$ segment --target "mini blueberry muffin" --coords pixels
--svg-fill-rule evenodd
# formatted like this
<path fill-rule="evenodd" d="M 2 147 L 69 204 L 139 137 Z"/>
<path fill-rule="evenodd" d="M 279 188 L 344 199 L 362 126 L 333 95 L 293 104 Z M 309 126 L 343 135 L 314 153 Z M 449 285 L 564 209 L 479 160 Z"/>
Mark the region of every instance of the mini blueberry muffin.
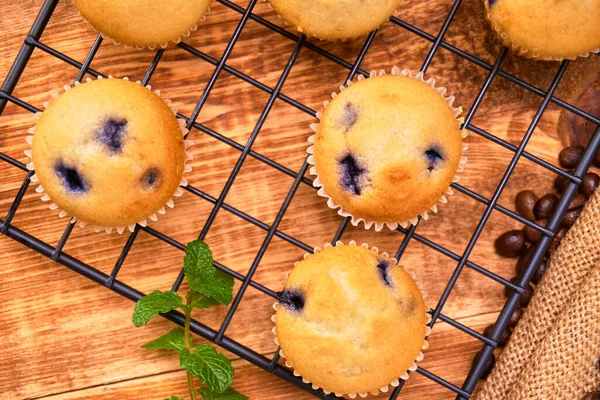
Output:
<path fill-rule="evenodd" d="M 377 28 L 387 20 L 403 2 L 403 0 L 334 0 L 269 0 L 270 4 L 287 23 L 295 27 L 299 32 L 325 40 L 337 40 L 352 39 L 364 35 Z"/>
<path fill-rule="evenodd" d="M 184 148 L 192 143 L 184 140 L 182 133 L 187 131 L 162 98 L 147 88 L 128 80 L 112 79 L 102 79 L 82 84 L 68 90 L 50 103 L 40 117 L 33 131 L 32 150 L 26 153 L 33 159 L 28 167 L 35 170 L 34 181 L 39 181 L 38 192 L 46 192 L 42 200 L 52 200 L 52 209 L 61 208 L 61 216 L 68 214 L 84 222 L 98 227 L 117 228 L 121 233 L 126 225 L 133 229 L 136 222 L 145 225 L 146 217 L 156 221 L 156 213 L 164 213 L 164 205 L 173 206 L 172 196 L 182 194 L 179 184 L 187 184 L 182 177 L 184 170 L 190 170 L 184 164 L 189 157 Z"/>
<path fill-rule="evenodd" d="M 311 125 L 316 134 L 308 139 L 315 144 L 308 149 L 312 174 L 317 176 L 313 184 L 319 188 L 318 194 L 328 198 L 328 206 L 341 209 L 337 212 L 343 216 L 351 216 L 354 226 L 363 221 L 367 229 L 374 223 L 377 231 L 385 225 L 392 229 L 416 222 L 419 215 L 428 218 L 427 210 L 437 211 L 436 203 L 448 201 L 444 195 L 452 193 L 449 186 L 466 161 L 462 154 L 466 147 L 463 143 L 458 116 L 460 109 L 451 108 L 453 97 L 445 98 L 443 88 L 433 89 L 433 79 L 424 83 L 421 72 L 414 78 L 407 69 L 401 72 L 394 68 L 391 75 L 373 75 L 368 79 L 361 79 L 336 95 L 330 103 L 325 103 L 326 109 L 320 116 L 320 123 Z"/>
<path fill-rule="evenodd" d="M 72 0 L 75 6 L 83 17 L 97 30 L 111 39 L 117 44 L 122 43 L 129 46 L 134 46 L 141 49 L 147 47 L 153 49 L 157 46 L 166 47 L 170 41 L 177 43 L 182 37 L 186 37 L 193 31 L 197 29 L 198 22 L 203 20 L 213 0 L 119 0 Z"/>
<path fill-rule="evenodd" d="M 574 59 L 578 56 L 586 56 L 591 52 L 598 52 L 600 48 L 600 0 L 484 0 L 486 5 L 489 19 L 493 27 L 502 39 L 503 44 L 519 55 L 529 58 L 548 60 Z"/>
<path fill-rule="evenodd" d="M 376 248 L 369 249 L 367 245 L 357 246 L 354 241 L 347 245 L 339 242 L 335 247 L 327 246 L 322 250 L 316 249 L 314 254 L 297 263 L 289 276 L 279 297 L 275 318 L 277 338 L 287 365 L 292 367 L 302 378 L 325 391 L 354 398 L 359 393 L 362 397 L 368 392 L 376 394 L 380 390 L 387 391 L 389 385 L 398 386 L 399 378 L 408 379 L 407 371 L 416 369 L 415 360 L 420 361 L 423 356 L 421 350 L 427 346 L 425 338 L 431 331 L 426 325 L 429 319 L 423 297 L 417 284 L 407 272 L 385 253 L 379 254 Z"/>

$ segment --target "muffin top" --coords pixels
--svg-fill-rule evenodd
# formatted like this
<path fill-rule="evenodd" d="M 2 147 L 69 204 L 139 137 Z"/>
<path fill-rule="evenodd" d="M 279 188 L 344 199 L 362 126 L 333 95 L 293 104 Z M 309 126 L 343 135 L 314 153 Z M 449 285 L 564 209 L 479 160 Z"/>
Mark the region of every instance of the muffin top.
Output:
<path fill-rule="evenodd" d="M 75 6 L 86 20 L 97 30 L 108 36 L 115 41 L 141 48 L 146 47 L 153 48 L 157 46 L 166 47 L 169 41 L 177 42 L 182 36 L 187 36 L 191 30 L 195 30 L 199 21 L 203 18 L 213 0 L 72 0 Z"/>
<path fill-rule="evenodd" d="M 37 122 L 32 144 L 32 162 L 41 185 L 52 201 L 69 214 L 87 223 L 103 227 L 120 227 L 140 222 L 161 209 L 171 198 L 181 182 L 185 159 L 184 140 L 177 120 L 168 106 L 157 94 L 136 83 L 118 79 L 104 79 L 85 83 L 68 90 L 50 103 Z"/>
<path fill-rule="evenodd" d="M 581 55 L 585 55 L 589 52 L 596 51 L 600 48 L 600 0 L 486 0 L 488 15 L 494 28 L 501 36 L 507 46 L 513 45 L 519 54 L 529 58 L 552 59 L 574 58 Z"/>
<path fill-rule="evenodd" d="M 403 2 L 403 0 L 363 0 L 359 1 L 353 0 L 268 0 L 273 7 L 287 23 L 295 27 L 298 31 L 307 35 L 327 40 L 350 39 L 367 34 L 377 28 L 387 20 Z"/>
<path fill-rule="evenodd" d="M 334 247 L 327 247 L 297 263 L 288 278 L 280 295 L 276 315 L 277 337 L 283 353 L 289 363 L 302 377 L 329 392 L 344 394 L 375 392 L 398 379 L 411 367 L 420 355 L 426 333 L 426 308 L 417 284 L 403 268 L 397 265 L 395 260 L 362 246 L 338 244 Z"/>
<path fill-rule="evenodd" d="M 450 185 L 461 161 L 462 139 L 455 113 L 446 100 L 427 84 L 409 76 L 387 75 L 370 78 L 354 83 L 339 94 L 327 106 L 322 116 L 314 137 L 314 148 L 308 148 L 314 155 L 315 172 L 327 196 L 346 213 L 370 225 L 370 221 L 381 223 L 405 222 L 415 218 L 435 206 Z"/>

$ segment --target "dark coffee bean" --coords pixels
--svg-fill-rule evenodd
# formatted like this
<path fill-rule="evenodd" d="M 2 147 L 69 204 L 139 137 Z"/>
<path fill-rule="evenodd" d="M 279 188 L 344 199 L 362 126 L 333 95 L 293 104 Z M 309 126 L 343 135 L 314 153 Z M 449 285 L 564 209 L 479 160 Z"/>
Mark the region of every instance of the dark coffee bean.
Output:
<path fill-rule="evenodd" d="M 305 302 L 304 296 L 299 290 L 293 289 L 289 289 L 278 293 L 279 303 L 287 308 L 292 311 L 298 312 L 302 312 Z"/>
<path fill-rule="evenodd" d="M 561 221 L 560 226 L 567 227 L 567 228 L 571 226 L 572 226 L 575 221 L 579 216 L 583 210 L 584 209 L 580 208 L 578 209 L 571 210 L 564 214 L 562 221 L 561 219 Z"/>
<path fill-rule="evenodd" d="M 516 195 L 515 202 L 516 209 L 518 213 L 522 216 L 531 220 L 534 220 L 535 218 L 533 211 L 535 204 L 539 199 L 537 195 L 533 191 L 529 190 L 523 190 Z"/>
<path fill-rule="evenodd" d="M 557 249 L 560 243 L 560 242 L 567 232 L 568 228 L 564 227 L 560 227 L 558 231 L 556 233 L 549 247 L 548 252 L 551 254 Z"/>
<path fill-rule="evenodd" d="M 498 341 L 498 345 L 499 347 L 503 347 L 507 344 L 511 334 L 511 332 L 509 328 L 507 328 L 501 335 L 499 340 Z M 495 325 L 491 324 L 492 325 L 489 325 L 485 328 L 483 333 L 486 337 L 490 337 L 492 329 L 493 329 Z"/>
<path fill-rule="evenodd" d="M 520 303 L 521 307 L 526 307 L 530 301 L 533 295 L 534 291 L 533 286 L 529 284 L 528 284 L 525 289 L 520 299 Z M 513 292 L 513 291 L 509 286 L 505 287 L 504 294 L 507 299 Z M 510 279 L 510 282 L 516 285 L 518 279 L 519 278 L 515 277 Z"/>
<path fill-rule="evenodd" d="M 480 379 L 486 379 L 490 374 L 495 365 L 495 357 L 492 353 L 491 356 L 488 360 L 484 368 L 480 377 Z M 481 358 L 481 352 L 478 352 L 475 356 L 473 360 L 472 367 L 477 363 L 478 363 L 480 358 Z"/>
<path fill-rule="evenodd" d="M 546 271 L 547 265 L 547 260 L 542 260 L 542 261 L 536 270 L 533 276 L 531 281 L 535 284 L 538 284 L 541 280 Z"/>
<path fill-rule="evenodd" d="M 580 193 L 575 193 L 570 203 L 569 202 L 568 210 L 571 210 L 583 207 L 585 204 L 586 200 L 584 195 Z"/>
<path fill-rule="evenodd" d="M 583 194 L 586 198 L 590 196 L 595 191 L 598 186 L 600 182 L 600 176 L 594 173 L 586 173 L 583 178 L 580 186 L 579 187 L 579 192 Z"/>
<path fill-rule="evenodd" d="M 528 246 L 523 252 L 519 258 L 516 264 L 516 274 L 517 276 L 521 276 L 525 268 L 526 263 L 533 251 L 534 246 Z"/>
<path fill-rule="evenodd" d="M 425 153 L 425 158 L 427 162 L 428 166 L 427 168 L 430 172 L 434 170 L 437 165 L 443 161 L 443 157 L 440 150 L 437 146 L 433 146 L 426 150 Z"/>
<path fill-rule="evenodd" d="M 558 201 L 558 197 L 554 194 L 548 193 L 540 198 L 536 203 L 534 207 L 534 213 L 536 219 L 548 219 L 551 215 L 554 210 L 555 206 Z"/>
<path fill-rule="evenodd" d="M 378 265 L 377 266 L 379 274 L 385 285 L 391 287 L 392 285 L 390 277 L 388 272 L 389 262 L 383 259 L 379 259 Z"/>
<path fill-rule="evenodd" d="M 582 399 L 583 400 L 600 400 L 600 391 L 593 391 L 595 392 L 590 392 L 583 396 Z"/>
<path fill-rule="evenodd" d="M 562 167 L 567 168 L 575 168 L 579 162 L 584 152 L 584 148 L 581 146 L 571 146 L 563 149 L 559 154 L 559 163 Z"/>
<path fill-rule="evenodd" d="M 528 227 L 530 226 L 525 226 L 522 230 L 525 236 L 526 240 L 532 243 L 536 243 L 540 238 L 542 234 L 541 233 L 540 231 L 534 228 Z M 535 222 L 542 226 L 546 226 L 547 220 L 538 220 Z"/>
<path fill-rule="evenodd" d="M 520 299 L 520 306 L 524 308 L 528 306 L 528 305 L 531 300 L 534 293 L 534 289 L 532 285 L 528 284 L 525 288 L 525 289 Z"/>
<path fill-rule="evenodd" d="M 593 163 L 595 166 L 600 168 L 600 151 L 598 151 L 595 156 L 593 160 Z"/>
<path fill-rule="evenodd" d="M 525 249 L 525 238 L 523 232 L 518 230 L 512 230 L 506 232 L 496 239 L 495 244 L 495 248 L 497 253 L 502 256 L 506 257 L 510 257 L 517 256 Z"/>
<path fill-rule="evenodd" d="M 509 326 L 513 327 L 517 325 L 523 314 L 523 312 L 521 308 L 517 307 L 513 313 L 510 317 L 508 324 L 508 326 Z"/>
<path fill-rule="evenodd" d="M 555 178 L 554 185 L 558 192 L 560 193 L 564 192 L 564 191 L 569 183 L 569 181 L 568 179 L 560 175 Z"/>

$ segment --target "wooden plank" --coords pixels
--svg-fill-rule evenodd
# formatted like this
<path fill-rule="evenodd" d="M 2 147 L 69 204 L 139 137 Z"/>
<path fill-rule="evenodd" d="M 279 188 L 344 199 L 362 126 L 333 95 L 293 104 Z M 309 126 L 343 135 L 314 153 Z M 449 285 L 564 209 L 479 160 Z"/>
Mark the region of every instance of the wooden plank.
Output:
<path fill-rule="evenodd" d="M 156 399 L 165 398 L 171 395 L 187 396 L 187 387 L 185 373 L 176 370 L 178 366 L 177 359 L 173 353 L 165 352 L 154 356 L 170 364 L 173 370 L 157 375 L 147 375 L 132 379 L 122 379 L 117 382 L 91 388 L 41 397 L 47 400 L 73 400 L 93 398 L 99 400 L 119 398 L 138 399 Z M 436 334 L 431 338 L 432 349 L 427 355 L 422 364 L 427 370 L 438 374 L 451 382 L 461 380 L 469 369 L 471 361 L 479 347 L 476 341 L 446 324 L 442 323 L 436 327 Z M 314 398 L 289 383 L 274 377 L 262 370 L 242 360 L 236 360 L 233 364 L 236 371 L 233 387 L 252 399 L 309 399 Z M 402 399 L 420 399 L 427 390 L 428 399 L 438 400 L 453 397 L 451 391 L 440 386 L 433 387 L 428 378 L 418 374 L 413 374 L 405 384 L 402 394 Z M 495 313 L 466 318 L 462 322 L 480 329 L 496 318 Z M 383 400 L 388 397 L 390 393 L 372 397 Z"/>
<path fill-rule="evenodd" d="M 0 322 L 6 340 L 0 341 L 0 391 L 9 399 L 36 398 L 53 395 L 57 398 L 121 397 L 152 398 L 186 392 L 172 355 L 152 353 L 138 348 L 172 326 L 161 319 L 137 330 L 130 322 L 133 304 L 1 235 L 0 242 L 0 300 L 3 305 Z M 244 146 L 270 95 L 223 71 L 197 121 Z M 472 123 L 517 146 L 542 99 L 538 97 L 498 77 L 482 103 Z M 225 202 L 270 226 L 294 180 L 251 157 L 247 158 Z M 271 87 L 276 83 L 296 43 L 249 20 L 227 64 Z M 311 117 L 278 99 L 252 149 L 297 172 L 304 161 Z M 175 47 L 166 51 L 150 83 L 187 115 L 192 111 L 215 67 Z M 181 268 L 182 252 L 141 232 L 125 262 L 118 279 L 143 291 L 169 288 Z M 443 311 L 480 331 L 494 318 L 504 302 L 502 286 L 467 268 L 461 275 Z M 265 231 L 221 209 L 207 239 L 218 261 L 245 275 L 265 237 Z M 315 109 L 346 79 L 348 71 L 304 47 L 281 92 Z M 302 184 L 278 229 L 313 247 L 331 240 L 341 220 L 309 186 Z M 484 210 L 483 205 L 459 193 L 433 217 L 420 225 L 416 232 L 461 256 Z M 417 70 L 432 44 L 388 22 L 380 29 L 362 65 L 364 69 L 399 67 Z M 190 136 L 196 142 L 190 184 L 217 198 L 241 152 L 194 129 Z M 441 324 L 435 330 L 423 366 L 460 386 L 471 359 L 479 345 L 462 333 Z M 272 299 L 254 289 L 249 289 L 226 335 L 268 356 L 275 351 L 270 320 Z M 77 70 L 36 49 L 13 95 L 39 107 L 58 88 L 76 78 Z M 490 198 L 513 154 L 481 137 L 470 135 L 469 163 L 460 184 Z M 492 64 L 500 51 L 488 27 L 479 0 L 469 0 L 462 4 L 446 40 Z M 41 41 L 81 62 L 97 36 L 77 14 L 71 2 L 61 1 Z M 42 2 L 0 0 L 0 80 L 5 76 Z M 429 69 L 468 111 L 488 73 L 441 49 Z M 432 307 L 437 303 L 457 262 L 413 240 L 401 261 L 423 281 Z M 109 274 L 128 237 L 75 228 L 64 251 Z M 211 210 L 211 204 L 186 192 L 166 216 L 150 226 L 185 244 L 196 237 Z M 55 246 L 68 222 L 50 211 L 30 186 L 12 223 Z M 187 43 L 219 59 L 241 15 L 217 3 L 209 17 Z M 107 74 L 141 80 L 155 52 L 137 51 L 103 43 L 91 67 Z M 236 386 L 253 398 L 309 398 L 301 392 L 242 361 L 236 361 Z M 273 239 L 253 279 L 273 290 L 278 290 L 288 271 L 304 252 L 280 238 Z M 494 255 L 491 243 L 503 231 L 520 225 L 495 211 L 469 259 L 508 279 L 513 275 L 514 261 Z M 25 163 L 25 131 L 36 122 L 31 114 L 10 103 L 0 118 L 0 151 Z M 561 113 L 557 106 L 549 107 L 526 150 L 555 164 L 557 152 L 574 138 L 568 129 L 558 132 L 556 128 Z M 445 0 L 422 2 L 412 0 L 400 8 L 396 16 L 436 35 L 452 2 Z M 525 186 L 548 190 L 555 176 L 527 161 L 521 161 L 499 201 L 510 210 L 515 193 Z M 598 71 L 600 56 L 572 62 L 557 95 L 564 100 L 575 100 L 590 76 Z M 527 61 L 508 56 L 502 67 L 545 90 L 559 64 Z M 0 216 L 4 218 L 24 178 L 24 171 L 0 162 Z M 398 232 L 374 232 L 349 226 L 342 238 L 365 241 L 393 254 L 404 236 Z M 426 392 L 435 398 L 451 398 L 451 392 L 417 375 L 408 382 L 405 395 L 410 399 Z M 363 42 L 328 43 L 310 40 L 341 58 L 354 61 Z M 228 310 L 223 307 L 204 311 L 198 319 L 217 329 Z M 264 2 L 259 2 L 253 12 L 280 26 L 284 25 Z"/>

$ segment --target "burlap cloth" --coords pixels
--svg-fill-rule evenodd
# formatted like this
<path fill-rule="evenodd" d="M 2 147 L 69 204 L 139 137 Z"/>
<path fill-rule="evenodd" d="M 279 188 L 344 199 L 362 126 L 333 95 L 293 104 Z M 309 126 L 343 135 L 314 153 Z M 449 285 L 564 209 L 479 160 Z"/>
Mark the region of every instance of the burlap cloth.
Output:
<path fill-rule="evenodd" d="M 600 191 L 596 191 L 586 205 L 581 215 L 563 239 L 551 258 L 546 272 L 510 340 L 498 359 L 496 366 L 474 398 L 478 400 L 521 399 L 551 400 L 578 399 L 587 392 L 595 389 L 600 383 L 600 371 L 598 367 L 600 349 Z"/>

